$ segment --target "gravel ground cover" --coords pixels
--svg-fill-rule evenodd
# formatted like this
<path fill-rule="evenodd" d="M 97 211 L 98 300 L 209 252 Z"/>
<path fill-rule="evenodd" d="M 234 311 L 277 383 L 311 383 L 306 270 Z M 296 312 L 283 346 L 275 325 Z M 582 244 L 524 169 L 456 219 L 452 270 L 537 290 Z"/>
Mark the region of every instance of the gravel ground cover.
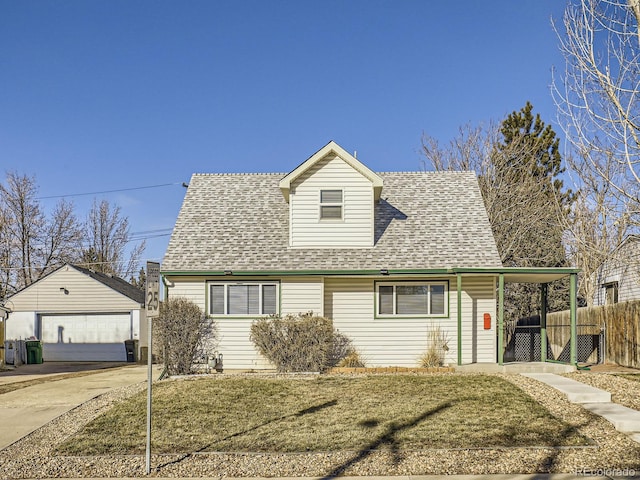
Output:
<path fill-rule="evenodd" d="M 614 402 L 636 410 L 640 410 L 640 380 L 640 374 L 633 374 L 638 376 L 638 380 L 631 380 L 620 375 L 600 373 L 595 373 L 584 371 L 564 375 L 569 378 L 612 393 L 612 401 Z"/>
<path fill-rule="evenodd" d="M 575 429 L 592 440 L 591 446 L 554 448 L 544 447 L 477 449 L 434 449 L 407 451 L 384 449 L 373 451 L 348 451 L 308 454 L 194 453 L 183 455 L 152 455 L 153 476 L 181 477 L 220 476 L 241 477 L 302 476 L 373 475 L 468 474 L 492 474 L 550 472 L 582 473 L 612 471 L 640 474 L 640 445 L 625 435 L 617 432 L 607 421 L 569 402 L 557 391 L 535 380 L 518 375 L 500 375 L 533 397 L 553 414 L 569 424 L 568 430 Z M 0 452 L 0 479 L 99 477 L 130 477 L 145 476 L 145 455 L 57 456 L 53 453 L 56 446 L 98 415 L 118 402 L 143 389 L 144 383 L 110 392 L 82 405 Z M 608 379 L 612 389 L 616 386 L 619 379 Z M 494 405 L 498 410 L 509 405 Z"/>

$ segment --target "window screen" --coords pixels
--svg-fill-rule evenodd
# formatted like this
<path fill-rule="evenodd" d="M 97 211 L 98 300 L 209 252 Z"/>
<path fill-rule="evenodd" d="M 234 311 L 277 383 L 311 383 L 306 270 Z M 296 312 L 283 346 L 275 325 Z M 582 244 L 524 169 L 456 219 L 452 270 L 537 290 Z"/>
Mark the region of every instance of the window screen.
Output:
<path fill-rule="evenodd" d="M 414 286 L 400 285 L 396 287 L 396 313 L 412 315 L 417 314 L 428 314 L 428 287 L 425 285 L 416 285 Z"/>
<path fill-rule="evenodd" d="M 326 203 L 342 203 L 342 190 L 321 190 L 320 194 L 321 196 L 321 203 L 325 204 Z"/>
<path fill-rule="evenodd" d="M 394 284 L 377 284 L 377 315 L 415 316 L 442 316 L 447 314 L 448 309 L 447 282 L 401 282 Z"/>
<path fill-rule="evenodd" d="M 225 285 L 211 285 L 210 290 L 210 314 L 224 314 L 224 295 Z"/>
<path fill-rule="evenodd" d="M 240 316 L 251 315 L 270 315 L 278 312 L 278 283 L 266 283 L 256 282 L 248 283 L 212 282 L 209 286 L 209 315 L 236 315 Z"/>
<path fill-rule="evenodd" d="M 379 314 L 393 314 L 393 286 L 379 286 Z"/>
<path fill-rule="evenodd" d="M 262 285 L 263 292 L 262 301 L 262 313 L 270 315 L 276 313 L 276 285 Z"/>
<path fill-rule="evenodd" d="M 430 313 L 434 315 L 443 315 L 445 312 L 445 285 L 431 285 L 430 306 Z"/>
<path fill-rule="evenodd" d="M 259 285 L 229 285 L 228 290 L 228 303 L 227 310 L 230 315 L 260 314 L 259 293 Z"/>
<path fill-rule="evenodd" d="M 343 194 L 342 190 L 320 190 L 320 219 L 341 219 L 343 211 Z"/>

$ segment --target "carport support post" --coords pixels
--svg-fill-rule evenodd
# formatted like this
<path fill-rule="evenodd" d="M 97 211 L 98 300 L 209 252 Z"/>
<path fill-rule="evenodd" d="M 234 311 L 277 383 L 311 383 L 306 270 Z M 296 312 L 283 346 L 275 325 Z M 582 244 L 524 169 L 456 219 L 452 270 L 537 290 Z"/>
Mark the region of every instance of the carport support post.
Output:
<path fill-rule="evenodd" d="M 498 364 L 503 366 L 504 360 L 504 274 L 500 273 L 498 279 L 498 348 Z"/>
<path fill-rule="evenodd" d="M 456 279 L 457 277 L 457 362 L 458 366 L 462 365 L 462 278 L 460 273 L 458 273 Z"/>
<path fill-rule="evenodd" d="M 571 364 L 576 365 L 577 363 L 577 274 L 573 272 L 570 276 L 570 326 L 571 330 L 570 359 Z"/>
<path fill-rule="evenodd" d="M 544 283 L 541 286 L 541 302 L 540 325 L 540 334 L 541 356 L 541 361 L 546 363 L 547 357 L 547 304 L 548 284 Z"/>

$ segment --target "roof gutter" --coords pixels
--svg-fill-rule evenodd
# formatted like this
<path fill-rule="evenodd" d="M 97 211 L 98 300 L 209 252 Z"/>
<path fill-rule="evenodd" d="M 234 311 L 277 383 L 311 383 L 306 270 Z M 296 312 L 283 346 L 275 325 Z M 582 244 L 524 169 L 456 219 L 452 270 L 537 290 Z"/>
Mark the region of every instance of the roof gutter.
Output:
<path fill-rule="evenodd" d="M 345 270 L 236 270 L 229 269 L 223 270 L 200 270 L 194 271 L 172 270 L 164 270 L 160 272 L 164 276 L 284 276 L 302 276 L 353 275 L 381 275 L 385 276 L 392 275 L 460 275 L 480 275 L 521 274 L 553 274 L 568 275 L 581 272 L 579 268 L 549 267 L 530 268 L 526 267 L 506 267 L 470 268 L 464 267 L 429 269 L 388 269 L 383 267 L 379 269 Z"/>

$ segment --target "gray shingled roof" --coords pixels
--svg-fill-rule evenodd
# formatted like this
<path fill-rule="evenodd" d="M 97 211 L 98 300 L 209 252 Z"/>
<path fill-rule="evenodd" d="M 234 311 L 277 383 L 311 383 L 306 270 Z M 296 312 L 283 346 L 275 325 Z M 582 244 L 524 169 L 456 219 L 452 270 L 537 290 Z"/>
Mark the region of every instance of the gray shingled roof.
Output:
<path fill-rule="evenodd" d="M 371 248 L 338 248 L 288 249 L 289 233 L 288 205 L 278 187 L 278 182 L 286 174 L 196 174 L 192 177 L 162 264 L 162 271 L 200 272 L 230 270 L 235 271 L 352 270 L 465 268 L 487 267 L 502 267 L 475 175 L 471 172 L 409 172 L 405 173 L 379 173 L 384 182 L 381 199 L 375 208 L 375 246 Z"/>
<path fill-rule="evenodd" d="M 115 291 L 142 305 L 145 303 L 145 291 L 134 286 L 130 283 L 120 277 L 109 275 L 76 265 L 70 265 L 80 272 L 96 280 Z"/>

